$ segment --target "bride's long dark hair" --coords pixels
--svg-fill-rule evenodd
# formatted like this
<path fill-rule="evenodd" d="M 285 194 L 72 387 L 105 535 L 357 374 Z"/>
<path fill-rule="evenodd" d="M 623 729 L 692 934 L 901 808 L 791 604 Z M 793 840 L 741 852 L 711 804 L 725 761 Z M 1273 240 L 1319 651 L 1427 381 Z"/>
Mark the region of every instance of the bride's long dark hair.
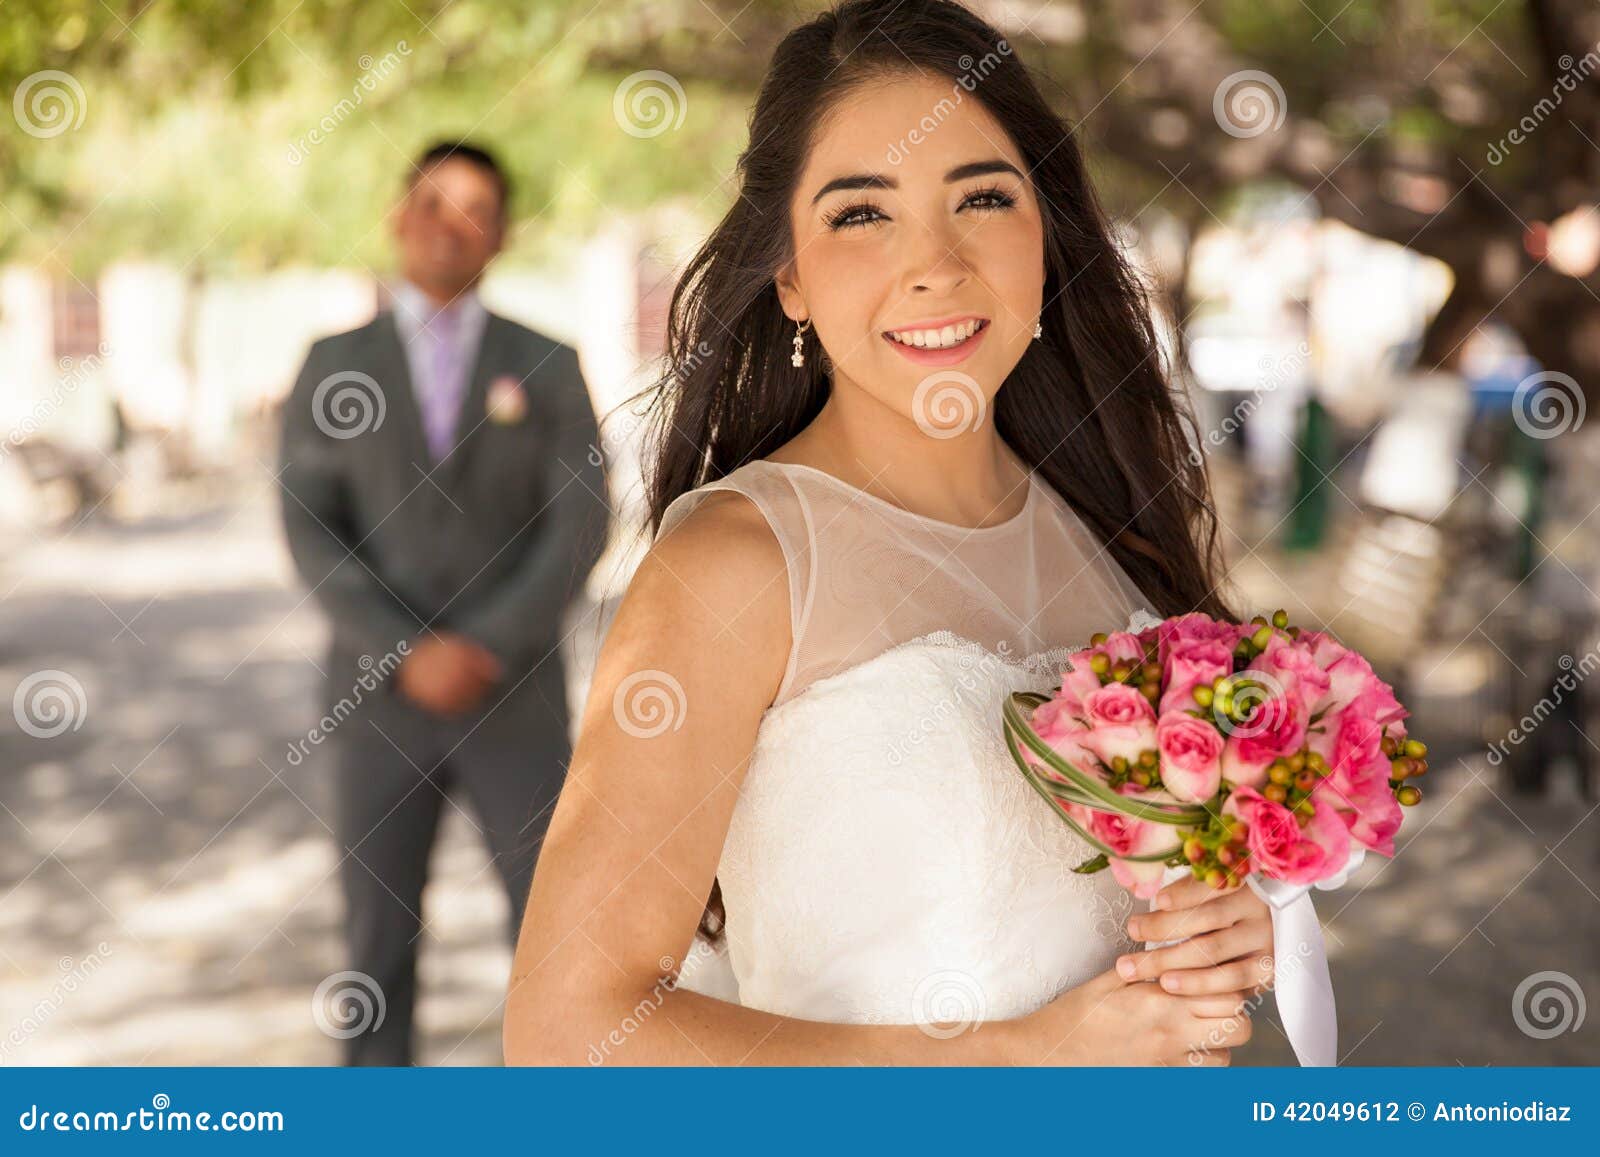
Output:
<path fill-rule="evenodd" d="M 1070 125 L 1052 110 L 1012 46 L 974 13 L 948 0 L 849 0 L 789 33 L 778 46 L 756 102 L 733 205 L 685 270 L 670 301 L 664 374 L 651 389 L 644 482 L 652 535 L 672 500 L 784 445 L 810 423 L 827 399 L 829 383 L 821 356 L 808 356 L 802 369 L 791 365 L 793 326 L 781 309 L 773 278 L 793 253 L 788 207 L 816 126 L 830 107 L 861 83 L 915 70 L 947 77 L 981 101 L 1014 141 L 1034 181 L 1043 218 L 1046 267 L 1042 340 L 1031 344 L 994 399 L 995 431 L 1072 506 L 1163 616 L 1195 610 L 1227 616 L 1218 588 L 1217 524 L 1203 467 L 1191 454 L 1192 410 L 1168 382 L 1145 294 L 1098 203 Z M 699 931 L 713 942 L 723 935 L 720 885 L 715 882 Z"/>

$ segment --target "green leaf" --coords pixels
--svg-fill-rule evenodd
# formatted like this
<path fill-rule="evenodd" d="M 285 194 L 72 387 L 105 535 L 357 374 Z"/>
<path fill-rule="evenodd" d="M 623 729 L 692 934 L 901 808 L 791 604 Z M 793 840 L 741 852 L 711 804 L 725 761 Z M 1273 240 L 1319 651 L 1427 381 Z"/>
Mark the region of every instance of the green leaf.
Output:
<path fill-rule="evenodd" d="M 1109 867 L 1109 860 L 1107 854 L 1101 853 L 1073 868 L 1073 872 L 1081 874 L 1090 874 L 1098 872 Z"/>
<path fill-rule="evenodd" d="M 1208 813 L 1204 806 L 1148 802 L 1113 791 L 1100 777 L 1083 772 L 1064 760 L 1033 731 L 1023 714 L 1024 707 L 1030 712 L 1048 698 L 1037 693 L 1020 692 L 1010 695 L 1003 705 L 1003 722 L 1007 736 L 1025 745 L 1043 763 L 1061 776 L 1064 783 L 1038 777 L 1013 750 L 1013 755 L 1028 775 L 1052 795 L 1101 810 L 1128 815 L 1138 819 L 1184 827 L 1203 827 L 1208 821 Z"/>
<path fill-rule="evenodd" d="M 1049 803 L 1051 810 L 1083 840 L 1106 855 L 1113 854 L 1111 849 L 1057 805 L 1056 800 L 1062 799 L 1100 810 L 1116 810 L 1099 806 L 1096 798 L 1079 798 L 1080 794 L 1062 785 L 1055 784 L 1040 777 L 1018 753 L 1016 743 L 1012 742 L 1013 734 L 1008 727 L 1006 734 L 1008 752 L 1028 783 Z M 1121 857 L 1131 862 L 1151 862 L 1164 861 L 1174 856 L 1182 856 L 1182 844 L 1158 853 Z"/>

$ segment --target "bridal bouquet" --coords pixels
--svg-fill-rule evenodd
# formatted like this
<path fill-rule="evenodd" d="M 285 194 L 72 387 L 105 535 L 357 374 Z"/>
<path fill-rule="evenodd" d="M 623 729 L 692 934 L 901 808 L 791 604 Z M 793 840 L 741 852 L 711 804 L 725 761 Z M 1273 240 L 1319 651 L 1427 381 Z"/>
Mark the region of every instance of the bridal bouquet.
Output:
<path fill-rule="evenodd" d="M 1141 898 L 1154 897 L 1170 868 L 1188 866 L 1194 876 L 1221 890 L 1247 881 L 1278 907 L 1315 886 L 1336 888 L 1367 850 L 1392 857 L 1403 808 L 1422 798 L 1413 780 L 1427 772 L 1426 746 L 1405 733 L 1406 712 L 1363 657 L 1320 632 L 1300 630 L 1282 610 L 1244 625 L 1189 613 L 1139 630 L 1095 635 L 1087 648 L 1072 653 L 1052 693 L 1013 693 L 1002 709 L 1006 743 L 1025 778 L 1099 854 L 1073 869 L 1093 873 L 1109 866 L 1119 883 Z"/>

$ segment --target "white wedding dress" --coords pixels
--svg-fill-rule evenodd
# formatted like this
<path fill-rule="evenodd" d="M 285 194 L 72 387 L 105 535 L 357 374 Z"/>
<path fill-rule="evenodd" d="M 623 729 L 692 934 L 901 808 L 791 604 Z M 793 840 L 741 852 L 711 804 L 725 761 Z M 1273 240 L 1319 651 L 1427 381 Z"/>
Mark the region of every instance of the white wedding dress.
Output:
<path fill-rule="evenodd" d="M 723 950 L 697 939 L 680 977 L 680 986 L 778 1014 L 824 1022 L 923 1024 L 1018 1018 L 1112 966 L 1118 953 L 1136 948 L 1124 928 L 1136 902 L 1107 872 L 1079 876 L 1070 869 L 1094 853 L 1023 779 L 1003 746 L 1001 702 L 1011 691 L 1054 687 L 1064 657 L 1096 631 L 1122 629 L 1145 604 L 1131 581 L 1047 482 L 1030 474 L 1025 509 L 1007 521 L 976 529 L 926 519 L 810 466 L 757 460 L 676 499 L 665 512 L 659 538 L 713 490 L 735 490 L 759 507 L 786 557 L 794 644 L 780 691 L 764 716 L 717 870 L 727 914 Z"/>

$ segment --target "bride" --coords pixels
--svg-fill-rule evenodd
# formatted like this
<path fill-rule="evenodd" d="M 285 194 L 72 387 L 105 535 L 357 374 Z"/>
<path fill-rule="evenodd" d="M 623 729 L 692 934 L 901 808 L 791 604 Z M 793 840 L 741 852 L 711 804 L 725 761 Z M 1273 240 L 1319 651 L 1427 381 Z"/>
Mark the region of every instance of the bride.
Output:
<path fill-rule="evenodd" d="M 1188 878 L 1165 889 L 1157 910 L 1139 913 L 1108 873 L 1072 873 L 1091 852 L 1017 774 L 1000 739 L 999 704 L 1009 691 L 1053 686 L 1067 650 L 1142 613 L 1227 612 L 1215 592 L 1214 519 L 1185 437 L 1187 416 L 1162 373 L 1147 307 L 1089 186 L 1078 144 L 1000 35 L 965 8 L 938 0 L 851 0 L 790 33 L 778 47 L 754 110 L 738 196 L 677 287 L 647 486 L 656 537 L 623 598 L 599 657 L 569 772 L 541 852 L 516 953 L 503 1030 L 508 1062 L 548 1064 L 1225 1064 L 1250 1035 L 1249 1005 L 1272 978 L 1270 912 L 1249 888 L 1216 894 Z"/>

